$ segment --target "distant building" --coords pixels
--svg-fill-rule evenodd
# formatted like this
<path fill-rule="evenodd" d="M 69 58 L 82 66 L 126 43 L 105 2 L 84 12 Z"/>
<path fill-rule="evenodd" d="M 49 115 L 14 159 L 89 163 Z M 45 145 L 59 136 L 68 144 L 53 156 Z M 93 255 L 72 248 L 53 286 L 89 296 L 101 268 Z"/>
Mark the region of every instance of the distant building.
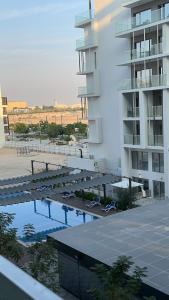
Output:
<path fill-rule="evenodd" d="M 2 147 L 4 145 L 5 141 L 5 137 L 8 133 L 9 135 L 9 125 L 7 111 L 7 99 L 6 97 L 2 97 L 1 92 L 0 90 L 0 147 Z"/>
<path fill-rule="evenodd" d="M 9 100 L 8 103 L 8 109 L 7 107 L 8 112 L 12 113 L 11 112 L 17 113 L 20 112 L 27 112 L 29 111 L 28 104 L 26 101 L 17 101 Z"/>

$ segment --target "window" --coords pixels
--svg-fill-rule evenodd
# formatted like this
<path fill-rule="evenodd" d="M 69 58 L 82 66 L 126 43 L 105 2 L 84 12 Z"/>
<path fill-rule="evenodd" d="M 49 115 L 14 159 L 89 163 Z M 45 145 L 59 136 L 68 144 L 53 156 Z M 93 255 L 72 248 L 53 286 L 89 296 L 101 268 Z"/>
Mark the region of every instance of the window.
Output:
<path fill-rule="evenodd" d="M 143 69 L 145 70 L 137 71 L 136 72 L 136 78 L 139 80 L 150 79 L 152 76 L 152 69 Z"/>
<path fill-rule="evenodd" d="M 136 54 L 136 58 L 138 58 L 150 55 L 151 53 L 152 44 L 152 40 L 145 40 L 147 41 L 142 41 L 138 42 L 135 44 Z"/>
<path fill-rule="evenodd" d="M 154 181 L 153 180 L 153 185 L 154 197 L 159 198 L 161 198 L 165 196 L 165 184 L 164 182 Z"/>
<path fill-rule="evenodd" d="M 152 153 L 152 171 L 155 172 L 164 173 L 164 154 L 162 153 Z"/>
<path fill-rule="evenodd" d="M 151 9 L 147 9 L 149 10 L 145 10 L 136 14 L 135 15 L 135 26 L 139 26 L 145 24 L 147 24 L 151 22 Z"/>
<path fill-rule="evenodd" d="M 131 152 L 132 158 L 132 169 L 140 170 L 144 170 L 147 171 L 148 169 L 148 152 L 133 151 Z"/>

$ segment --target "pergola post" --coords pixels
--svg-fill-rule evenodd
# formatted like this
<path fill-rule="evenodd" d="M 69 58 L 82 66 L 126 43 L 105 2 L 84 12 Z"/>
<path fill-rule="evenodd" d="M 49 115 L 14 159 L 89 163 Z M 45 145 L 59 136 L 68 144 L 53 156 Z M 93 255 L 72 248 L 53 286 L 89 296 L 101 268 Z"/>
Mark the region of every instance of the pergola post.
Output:
<path fill-rule="evenodd" d="M 49 170 L 49 163 L 46 163 L 46 172 L 50 171 Z"/>
<path fill-rule="evenodd" d="M 34 175 L 34 160 L 31 160 L 31 165 L 32 175 Z"/>
<path fill-rule="evenodd" d="M 107 197 L 106 192 L 106 184 L 102 184 L 103 188 L 104 199 L 105 201 Z"/>

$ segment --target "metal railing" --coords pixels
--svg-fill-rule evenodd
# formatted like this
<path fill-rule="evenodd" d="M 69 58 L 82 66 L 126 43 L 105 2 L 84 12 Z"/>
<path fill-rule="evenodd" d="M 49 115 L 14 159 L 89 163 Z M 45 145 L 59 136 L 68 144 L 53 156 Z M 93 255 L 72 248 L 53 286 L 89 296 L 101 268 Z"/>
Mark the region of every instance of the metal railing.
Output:
<path fill-rule="evenodd" d="M 89 11 L 85 11 L 80 14 L 76 16 L 75 17 L 75 26 L 77 26 L 81 24 L 89 21 L 92 20 L 93 16 L 93 14 L 92 10 L 87 10 Z"/>
<path fill-rule="evenodd" d="M 138 20 L 138 18 L 134 17 L 129 18 L 126 22 L 117 24 L 116 31 L 117 34 L 124 33 L 122 32 L 128 31 L 134 29 L 138 27 L 147 25 L 160 21 L 169 21 L 169 14 L 167 10 L 163 9 L 158 9 L 156 10 L 152 10 L 150 15 L 146 18 L 148 19 L 144 19 L 144 21 Z"/>
<path fill-rule="evenodd" d="M 164 50 L 163 49 L 163 44 L 161 43 L 157 44 L 155 44 L 151 46 L 149 50 L 141 49 L 142 50 L 134 49 L 130 50 L 132 51 L 126 51 L 126 53 L 127 59 L 132 60 L 134 60 L 156 55 L 163 54 Z"/>
<path fill-rule="evenodd" d="M 140 116 L 140 108 L 138 107 L 129 107 L 127 111 L 127 117 L 130 118 L 135 118 Z"/>
<path fill-rule="evenodd" d="M 140 135 L 135 135 L 129 134 L 131 135 L 127 134 L 129 135 L 124 135 L 124 144 L 131 145 L 140 145 Z"/>
<path fill-rule="evenodd" d="M 148 113 L 148 117 L 162 117 L 163 115 L 163 107 L 161 106 L 152 106 L 151 108 L 150 106 Z"/>
<path fill-rule="evenodd" d="M 5 147 L 8 148 L 13 148 L 15 149 L 23 147 L 27 147 L 28 150 L 34 152 L 38 152 L 54 154 L 62 154 L 66 156 L 71 156 L 80 157 L 80 149 L 82 149 L 84 159 L 85 158 L 89 158 L 89 155 L 88 148 L 83 148 L 76 146 L 68 146 L 70 145 L 65 146 L 61 146 L 44 144 L 40 144 L 33 142 L 28 142 L 10 141 L 6 141 L 5 143 Z"/>
<path fill-rule="evenodd" d="M 167 84 L 167 77 L 164 73 L 163 75 L 154 75 L 147 77 L 143 78 L 139 78 L 127 79 L 123 81 L 123 84 L 121 88 L 119 89 L 124 90 L 137 89 L 144 88 L 157 87 L 162 86 L 166 86 Z"/>
<path fill-rule="evenodd" d="M 162 147 L 163 145 L 163 135 L 149 135 L 148 138 L 148 144 L 149 146 L 153 146 Z"/>

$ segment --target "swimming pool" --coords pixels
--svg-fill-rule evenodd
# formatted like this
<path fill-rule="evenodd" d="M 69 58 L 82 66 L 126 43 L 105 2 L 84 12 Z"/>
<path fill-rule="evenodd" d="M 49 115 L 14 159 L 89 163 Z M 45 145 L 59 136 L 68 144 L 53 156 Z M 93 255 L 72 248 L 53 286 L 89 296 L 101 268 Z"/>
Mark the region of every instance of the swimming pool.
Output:
<path fill-rule="evenodd" d="M 15 214 L 15 217 L 12 226 L 13 227 L 17 228 L 17 234 L 18 238 L 24 241 L 23 232 L 24 225 L 29 224 L 33 224 L 36 234 L 32 235 L 31 241 L 34 241 L 38 239 L 45 239 L 47 234 L 60 230 L 86 223 L 99 219 L 92 215 L 84 213 L 77 209 L 72 208 L 55 201 L 43 200 L 36 200 L 29 202 L 16 204 L 3 206 L 0 206 L 0 213 L 6 213 Z"/>

